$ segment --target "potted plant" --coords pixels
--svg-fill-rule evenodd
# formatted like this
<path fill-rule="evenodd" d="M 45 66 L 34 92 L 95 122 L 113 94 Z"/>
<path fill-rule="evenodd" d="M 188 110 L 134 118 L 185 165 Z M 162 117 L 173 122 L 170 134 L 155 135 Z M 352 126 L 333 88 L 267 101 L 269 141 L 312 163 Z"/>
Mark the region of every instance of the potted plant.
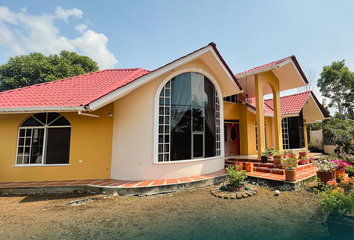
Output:
<path fill-rule="evenodd" d="M 336 178 L 337 180 L 341 180 L 345 178 L 345 167 L 349 167 L 350 166 L 347 162 L 343 162 L 342 160 L 331 159 L 330 161 L 336 164 L 337 166 L 335 173 L 336 171 Z"/>
<path fill-rule="evenodd" d="M 286 150 L 284 150 L 282 157 L 283 158 L 288 158 L 288 151 Z"/>
<path fill-rule="evenodd" d="M 275 150 L 273 153 L 274 164 L 276 165 L 280 165 L 281 163 L 281 158 L 283 154 L 283 152 L 281 151 Z"/>
<path fill-rule="evenodd" d="M 299 154 L 299 158 L 306 157 L 307 155 L 307 149 L 304 149 L 300 151 Z"/>
<path fill-rule="evenodd" d="M 294 151 L 293 150 L 289 150 L 287 151 L 289 158 L 296 158 L 296 155 Z"/>
<path fill-rule="evenodd" d="M 273 148 L 267 148 L 265 151 L 265 152 L 268 156 L 268 159 L 272 159 L 273 157 L 273 156 L 275 149 Z"/>
<path fill-rule="evenodd" d="M 319 170 L 317 172 L 317 177 L 325 184 L 327 184 L 327 182 L 335 180 L 335 169 L 337 168 L 337 164 L 331 161 L 329 160 L 331 159 L 320 159 L 314 162 L 316 166 Z"/>
<path fill-rule="evenodd" d="M 285 180 L 288 181 L 296 181 L 296 171 L 297 163 L 296 158 L 287 158 L 282 160 L 283 167 L 285 168 Z"/>
<path fill-rule="evenodd" d="M 261 159 L 262 163 L 268 163 L 268 154 L 265 150 L 265 152 L 262 152 L 261 155 Z"/>
<path fill-rule="evenodd" d="M 354 227 L 354 217 L 346 214 L 352 214 L 354 211 L 354 196 L 353 185 L 351 185 L 349 192 L 346 193 L 344 189 L 339 185 L 338 186 L 335 180 L 326 185 L 323 192 L 318 192 L 321 196 L 320 202 L 324 209 L 328 214 L 326 220 L 330 236 L 334 239 L 353 239 L 354 237 L 353 233 Z"/>
<path fill-rule="evenodd" d="M 233 165 L 226 168 L 227 172 L 227 175 L 229 184 L 226 186 L 226 190 L 229 191 L 243 191 L 244 187 L 244 186 L 243 182 L 246 177 L 247 179 L 246 173 L 248 173 L 244 170 L 239 171 L 238 169 L 238 165 L 236 165 L 234 169 Z"/>

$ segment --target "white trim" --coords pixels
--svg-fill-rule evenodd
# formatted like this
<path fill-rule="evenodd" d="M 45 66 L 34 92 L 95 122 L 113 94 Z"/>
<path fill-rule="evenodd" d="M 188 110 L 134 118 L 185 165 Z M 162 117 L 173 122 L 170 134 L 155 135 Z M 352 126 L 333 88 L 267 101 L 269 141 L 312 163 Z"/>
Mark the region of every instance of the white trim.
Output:
<path fill-rule="evenodd" d="M 154 111 L 153 142 L 153 164 L 159 164 L 162 162 L 158 162 L 158 131 L 159 123 L 158 125 L 159 105 L 159 96 L 162 89 L 168 81 L 174 77 L 183 73 L 190 72 L 200 73 L 208 78 L 213 84 L 217 92 L 219 100 L 220 114 L 220 156 L 215 156 L 218 158 L 224 157 L 224 144 L 222 144 L 224 137 L 224 120 L 223 115 L 224 117 L 223 106 L 223 99 L 220 88 L 216 80 L 207 72 L 200 68 L 186 68 L 173 72 L 169 75 L 162 81 L 157 89 L 155 94 L 154 105 Z M 204 160 L 209 160 L 215 157 L 210 158 L 198 158 L 197 161 Z M 186 162 L 190 162 L 194 160 L 181 160 Z M 181 162 L 179 161 L 169 161 L 168 163 L 177 162 Z M 170 151 L 171 149 L 171 143 L 170 145 Z"/>
<path fill-rule="evenodd" d="M 10 167 L 44 167 L 59 166 L 71 166 L 71 164 L 20 164 L 18 165 L 13 165 Z"/>
<path fill-rule="evenodd" d="M 81 112 L 83 111 L 78 111 L 78 115 L 86 116 L 91 117 L 100 118 L 100 116 L 98 115 L 83 113 Z"/>
<path fill-rule="evenodd" d="M 54 106 L 56 107 L 25 107 L 5 108 L 0 108 L 0 114 L 17 114 L 30 113 L 49 112 L 71 112 L 82 111 L 86 111 L 85 107 L 83 106 L 78 106 L 80 107 L 74 106 L 63 107 L 59 106 Z"/>
<path fill-rule="evenodd" d="M 218 159 L 225 158 L 221 156 L 213 156 L 215 157 L 205 158 L 197 158 L 189 160 L 170 161 L 168 162 L 153 162 L 153 164 L 160 165 L 171 164 L 176 163 L 174 164 L 184 163 L 188 163 L 201 161 L 205 161 Z"/>
<path fill-rule="evenodd" d="M 130 92 L 144 84 L 145 84 L 154 79 L 176 68 L 193 60 L 210 51 L 214 56 L 231 81 L 239 91 L 239 93 L 244 92 L 238 86 L 235 81 L 233 76 L 231 76 L 229 72 L 219 58 L 216 53 L 212 46 L 208 46 L 195 52 L 171 63 L 170 63 L 163 67 L 153 71 L 122 87 L 117 89 L 98 99 L 93 101 L 88 105 L 90 110 L 95 111 L 103 106 L 115 101 L 120 98 L 124 96 Z"/>

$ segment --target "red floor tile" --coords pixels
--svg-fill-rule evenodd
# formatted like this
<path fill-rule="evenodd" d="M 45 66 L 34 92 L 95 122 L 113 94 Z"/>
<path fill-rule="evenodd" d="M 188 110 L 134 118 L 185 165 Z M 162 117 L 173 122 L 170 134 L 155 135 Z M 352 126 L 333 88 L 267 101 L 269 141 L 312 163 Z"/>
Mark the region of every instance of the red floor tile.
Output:
<path fill-rule="evenodd" d="M 189 178 L 195 181 L 205 179 L 203 177 L 199 176 L 194 176 L 192 177 Z"/>
<path fill-rule="evenodd" d="M 126 184 L 121 186 L 122 187 L 133 187 L 139 183 L 141 182 L 139 181 L 130 181 L 130 182 Z"/>
<path fill-rule="evenodd" d="M 166 182 L 166 184 L 177 184 L 178 183 L 178 179 L 167 179 Z"/>
<path fill-rule="evenodd" d="M 193 180 L 187 177 L 184 178 L 178 178 L 179 182 L 183 183 L 188 182 L 194 181 Z"/>
<path fill-rule="evenodd" d="M 144 181 L 142 182 L 135 186 L 137 186 L 142 187 L 147 186 L 154 182 L 155 181 Z"/>
<path fill-rule="evenodd" d="M 160 185 L 164 185 L 166 181 L 165 179 L 161 180 L 156 180 L 150 185 L 155 186 Z"/>

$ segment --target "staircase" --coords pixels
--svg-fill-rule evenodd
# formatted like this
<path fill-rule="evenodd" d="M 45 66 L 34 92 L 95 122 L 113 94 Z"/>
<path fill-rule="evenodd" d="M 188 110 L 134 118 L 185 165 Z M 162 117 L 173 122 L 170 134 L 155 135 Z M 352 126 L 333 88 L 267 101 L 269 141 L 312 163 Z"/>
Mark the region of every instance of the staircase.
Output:
<path fill-rule="evenodd" d="M 255 159 L 240 159 L 228 158 L 230 159 L 225 159 L 225 168 L 229 166 L 234 166 L 236 161 L 237 162 L 242 162 L 244 163 L 249 162 L 253 162 L 254 170 L 254 172 L 258 172 L 269 173 L 280 175 L 285 175 L 285 170 L 283 169 L 281 164 L 278 165 L 274 164 L 273 160 L 268 160 L 268 163 L 262 163 L 261 160 Z M 306 169 L 315 167 L 314 163 L 310 163 L 308 164 L 302 165 L 298 165 L 296 169 L 296 170 L 300 171 Z M 243 164 L 243 168 L 245 169 L 245 164 Z"/>

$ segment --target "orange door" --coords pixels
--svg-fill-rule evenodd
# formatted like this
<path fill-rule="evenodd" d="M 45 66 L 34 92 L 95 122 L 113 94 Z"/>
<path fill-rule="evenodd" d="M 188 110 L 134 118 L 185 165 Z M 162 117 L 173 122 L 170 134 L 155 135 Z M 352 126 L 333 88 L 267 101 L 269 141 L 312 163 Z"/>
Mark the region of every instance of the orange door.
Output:
<path fill-rule="evenodd" d="M 239 125 L 237 124 L 226 123 L 224 127 L 225 127 L 225 156 L 227 156 L 240 155 L 240 148 L 239 129 Z"/>

